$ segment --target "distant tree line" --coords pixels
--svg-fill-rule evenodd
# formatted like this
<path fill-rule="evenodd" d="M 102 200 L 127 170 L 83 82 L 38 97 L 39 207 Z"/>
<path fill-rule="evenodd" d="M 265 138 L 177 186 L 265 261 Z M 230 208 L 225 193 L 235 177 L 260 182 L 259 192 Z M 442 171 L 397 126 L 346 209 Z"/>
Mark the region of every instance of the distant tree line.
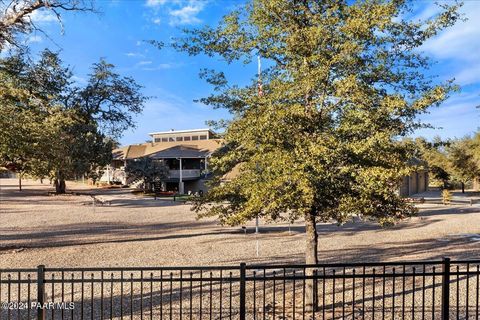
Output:
<path fill-rule="evenodd" d="M 418 138 L 415 140 L 418 150 L 419 155 L 428 163 L 433 184 L 437 184 L 446 189 L 449 188 L 460 187 L 465 193 L 465 187 L 480 178 L 480 132 L 476 132 L 475 134 L 461 138 L 443 140 L 436 136 L 431 142 L 423 138 Z"/>

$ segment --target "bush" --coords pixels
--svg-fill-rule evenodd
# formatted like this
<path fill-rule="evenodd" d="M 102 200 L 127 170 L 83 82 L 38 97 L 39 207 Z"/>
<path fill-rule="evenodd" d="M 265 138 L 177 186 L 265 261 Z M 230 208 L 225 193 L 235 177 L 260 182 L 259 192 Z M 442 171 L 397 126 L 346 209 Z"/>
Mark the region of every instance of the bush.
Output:
<path fill-rule="evenodd" d="M 450 191 L 448 189 L 444 189 L 442 192 L 442 201 L 444 205 L 446 205 L 450 204 L 451 200 L 451 196 L 452 196 Z"/>

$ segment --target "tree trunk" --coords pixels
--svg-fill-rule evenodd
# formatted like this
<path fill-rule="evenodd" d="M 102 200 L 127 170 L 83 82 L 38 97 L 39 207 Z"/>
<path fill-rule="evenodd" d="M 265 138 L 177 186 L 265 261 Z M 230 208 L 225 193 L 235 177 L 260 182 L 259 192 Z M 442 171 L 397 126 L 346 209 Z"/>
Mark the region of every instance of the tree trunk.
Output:
<path fill-rule="evenodd" d="M 310 213 L 306 215 L 305 219 L 306 233 L 306 245 L 305 260 L 306 264 L 318 264 L 318 236 L 316 228 L 316 222 L 315 213 L 313 209 Z M 307 311 L 311 311 L 317 308 L 318 304 L 318 298 L 316 294 L 316 280 L 312 279 L 308 279 L 306 282 L 305 295 L 306 293 L 305 299 L 306 297 L 305 306 Z M 307 268 L 305 271 L 307 276 L 313 275 L 317 272 L 315 268 Z"/>
<path fill-rule="evenodd" d="M 18 174 L 18 181 L 19 191 L 22 191 L 22 175 L 20 171 Z"/>
<path fill-rule="evenodd" d="M 55 179 L 54 183 L 56 192 L 58 194 L 65 194 L 66 192 L 66 187 L 65 180 L 63 179 Z"/>
<path fill-rule="evenodd" d="M 462 194 L 465 193 L 465 186 L 464 182 L 461 182 Z"/>

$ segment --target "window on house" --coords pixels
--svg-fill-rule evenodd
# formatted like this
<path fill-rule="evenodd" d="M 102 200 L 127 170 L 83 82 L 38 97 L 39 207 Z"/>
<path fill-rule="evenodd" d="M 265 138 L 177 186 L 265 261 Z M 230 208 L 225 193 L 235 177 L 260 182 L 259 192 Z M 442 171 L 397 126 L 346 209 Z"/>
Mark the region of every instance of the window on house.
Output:
<path fill-rule="evenodd" d="M 176 141 L 183 141 L 183 137 L 176 137 Z"/>
<path fill-rule="evenodd" d="M 156 138 L 155 137 L 154 142 L 161 142 L 161 139 L 160 138 Z"/>
<path fill-rule="evenodd" d="M 168 138 L 162 138 L 161 141 L 164 142 L 168 142 Z"/>
<path fill-rule="evenodd" d="M 184 141 L 190 141 L 191 139 L 191 137 L 190 136 L 186 136 L 185 138 L 184 136 Z"/>
<path fill-rule="evenodd" d="M 200 140 L 206 140 L 207 138 L 207 136 L 205 135 L 200 135 Z"/>
<path fill-rule="evenodd" d="M 169 140 L 171 142 L 175 141 L 174 137 L 170 137 Z"/>
<path fill-rule="evenodd" d="M 192 136 L 192 140 L 198 140 L 198 136 Z"/>

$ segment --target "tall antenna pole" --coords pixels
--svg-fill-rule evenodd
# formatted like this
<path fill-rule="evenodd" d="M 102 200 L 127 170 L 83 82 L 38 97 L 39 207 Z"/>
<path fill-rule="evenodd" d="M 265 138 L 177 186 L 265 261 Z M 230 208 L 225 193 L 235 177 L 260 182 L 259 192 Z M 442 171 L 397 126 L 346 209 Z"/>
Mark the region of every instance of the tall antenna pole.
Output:
<path fill-rule="evenodd" d="M 257 56 L 258 70 L 258 81 L 257 85 L 258 89 L 258 96 L 262 96 L 263 94 L 262 88 L 261 69 L 261 59 L 260 55 Z M 257 214 L 256 218 L 255 233 L 258 234 L 259 232 L 259 218 Z M 257 257 L 258 255 L 258 238 L 257 240 Z M 257 172 L 258 170 L 258 162 L 257 164 Z"/>
<path fill-rule="evenodd" d="M 263 95 L 262 81 L 261 74 L 261 59 L 260 55 L 257 56 L 258 68 L 258 95 L 261 96 Z"/>

